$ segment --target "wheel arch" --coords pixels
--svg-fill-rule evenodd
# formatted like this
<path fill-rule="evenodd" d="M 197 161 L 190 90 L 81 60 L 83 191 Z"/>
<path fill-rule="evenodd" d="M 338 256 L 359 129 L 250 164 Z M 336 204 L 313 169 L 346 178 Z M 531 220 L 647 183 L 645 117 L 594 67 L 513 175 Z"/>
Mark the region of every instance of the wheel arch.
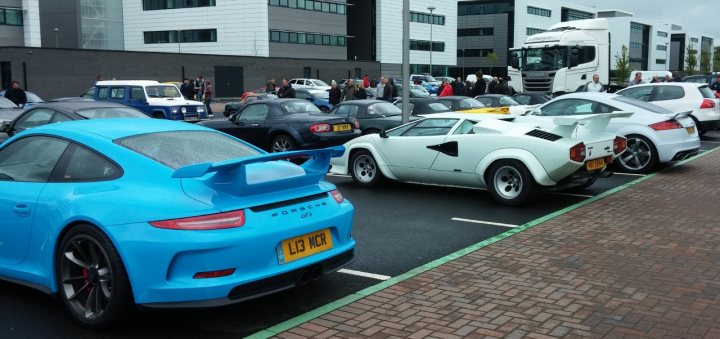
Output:
<path fill-rule="evenodd" d="M 499 161 L 506 160 L 516 160 L 522 163 L 527 169 L 533 177 L 536 183 L 542 186 L 552 186 L 557 184 L 557 182 L 550 178 L 546 170 L 535 156 L 527 150 L 521 149 L 500 149 L 492 152 L 485 156 L 477 165 L 476 173 L 483 182 L 484 186 L 487 187 L 487 172 L 490 167 Z"/>
<path fill-rule="evenodd" d="M 382 174 L 388 179 L 397 180 L 397 178 L 390 170 L 388 164 L 373 145 L 369 143 L 359 143 L 351 146 L 346 152 L 348 152 L 348 174 L 352 165 L 352 161 L 354 154 L 359 151 L 364 150 L 370 152 L 377 164 Z"/>
<path fill-rule="evenodd" d="M 286 135 L 290 137 L 298 146 L 302 144 L 300 141 L 301 140 L 299 136 L 296 132 L 290 130 L 282 129 L 271 129 L 267 134 L 266 140 L 266 144 L 270 147 L 272 142 L 277 136 L 282 135 Z"/>

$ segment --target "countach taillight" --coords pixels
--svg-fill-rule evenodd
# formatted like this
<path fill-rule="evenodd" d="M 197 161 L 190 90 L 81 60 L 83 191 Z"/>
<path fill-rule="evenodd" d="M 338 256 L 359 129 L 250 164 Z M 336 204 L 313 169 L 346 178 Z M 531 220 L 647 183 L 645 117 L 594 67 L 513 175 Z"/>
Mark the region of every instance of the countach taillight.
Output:
<path fill-rule="evenodd" d="M 657 131 L 666 130 L 677 129 L 681 129 L 684 127 L 677 121 L 672 119 L 670 120 L 655 123 L 648 126 Z"/>
<path fill-rule="evenodd" d="M 325 123 L 321 123 L 317 124 L 314 124 L 309 127 L 311 128 L 309 128 L 312 133 L 324 133 L 329 132 L 331 131 L 331 127 L 329 124 Z"/>
<path fill-rule="evenodd" d="M 586 155 L 586 146 L 582 142 L 570 148 L 570 159 L 576 162 L 584 162 Z"/>
<path fill-rule="evenodd" d="M 627 147 L 627 139 L 623 137 L 619 136 L 616 136 L 613 143 L 613 150 L 614 154 L 619 154 L 623 152 Z"/>
<path fill-rule="evenodd" d="M 229 212 L 185 218 L 149 222 L 152 226 L 160 228 L 182 230 L 210 230 L 230 228 L 240 227 L 244 225 L 245 219 L 244 210 L 238 210 Z"/>
<path fill-rule="evenodd" d="M 330 193 L 334 199 L 338 204 L 342 203 L 344 199 L 340 191 L 338 190 L 334 190 L 330 192 Z"/>

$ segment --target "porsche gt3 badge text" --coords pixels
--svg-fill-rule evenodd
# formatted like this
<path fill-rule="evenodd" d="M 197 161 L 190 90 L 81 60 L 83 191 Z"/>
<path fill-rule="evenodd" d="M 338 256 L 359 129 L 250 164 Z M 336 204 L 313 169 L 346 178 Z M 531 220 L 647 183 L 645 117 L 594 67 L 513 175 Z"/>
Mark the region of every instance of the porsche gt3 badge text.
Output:
<path fill-rule="evenodd" d="M 317 202 L 319 203 L 310 204 L 298 207 L 293 208 L 272 213 L 272 217 L 283 216 L 300 213 L 301 218 L 308 218 L 313 215 L 309 211 L 313 209 L 322 207 L 328 204 L 325 202 Z"/>

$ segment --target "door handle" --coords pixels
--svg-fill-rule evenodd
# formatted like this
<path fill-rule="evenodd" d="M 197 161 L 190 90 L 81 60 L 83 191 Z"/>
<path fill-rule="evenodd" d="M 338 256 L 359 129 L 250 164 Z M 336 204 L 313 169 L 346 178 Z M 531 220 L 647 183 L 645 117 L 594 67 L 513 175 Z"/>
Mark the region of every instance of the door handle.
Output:
<path fill-rule="evenodd" d="M 30 207 L 28 204 L 20 203 L 22 204 L 18 204 L 13 207 L 13 210 L 17 215 L 22 216 L 29 216 L 31 208 Z"/>
<path fill-rule="evenodd" d="M 254 123 L 250 125 L 253 127 L 260 127 L 260 124 L 258 123 Z"/>

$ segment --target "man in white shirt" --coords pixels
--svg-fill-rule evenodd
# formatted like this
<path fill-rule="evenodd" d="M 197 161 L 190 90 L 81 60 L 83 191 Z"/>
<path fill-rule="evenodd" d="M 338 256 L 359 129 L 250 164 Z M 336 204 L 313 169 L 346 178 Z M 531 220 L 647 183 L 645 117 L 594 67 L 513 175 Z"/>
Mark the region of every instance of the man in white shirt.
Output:
<path fill-rule="evenodd" d="M 635 75 L 635 77 L 630 81 L 628 86 L 632 86 L 640 84 L 643 84 L 644 82 L 642 79 L 642 73 L 640 72 L 636 72 Z"/>
<path fill-rule="evenodd" d="M 599 81 L 599 76 L 598 74 L 594 74 L 592 79 L 594 79 L 586 85 L 586 91 L 589 92 L 603 92 L 603 86 Z"/>

